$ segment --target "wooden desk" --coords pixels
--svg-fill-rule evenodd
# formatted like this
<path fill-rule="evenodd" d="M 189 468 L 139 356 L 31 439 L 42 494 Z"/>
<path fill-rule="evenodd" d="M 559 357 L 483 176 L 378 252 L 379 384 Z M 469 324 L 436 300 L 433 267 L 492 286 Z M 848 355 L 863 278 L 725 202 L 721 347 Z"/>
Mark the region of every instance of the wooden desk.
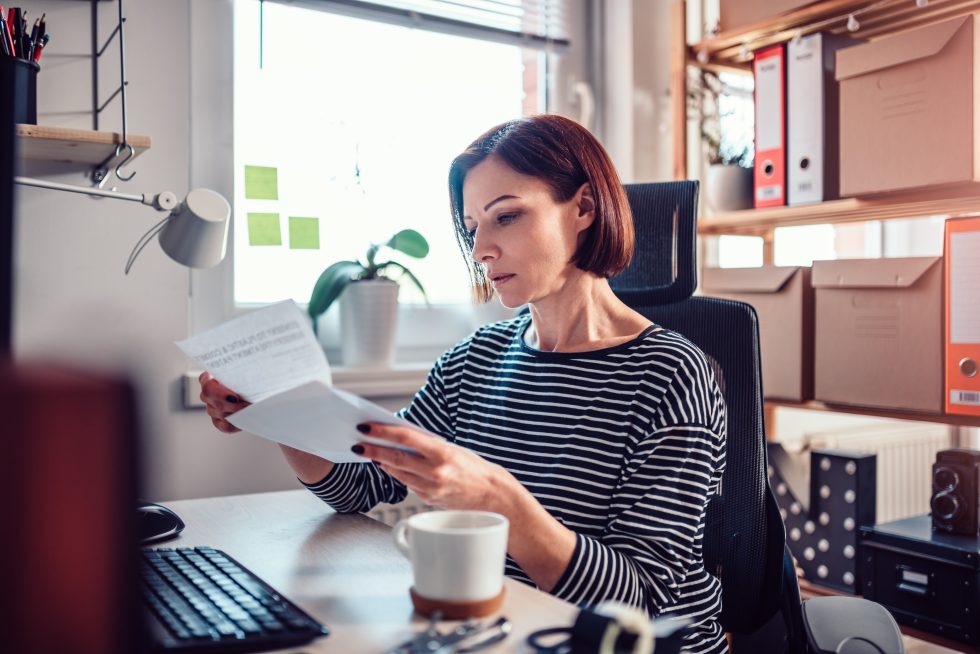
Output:
<path fill-rule="evenodd" d="M 331 629 L 331 634 L 306 647 L 282 650 L 292 652 L 328 652 L 380 654 L 420 632 L 427 621 L 414 615 L 408 592 L 412 582 L 410 563 L 394 548 L 388 526 L 361 515 L 340 515 L 305 490 L 172 502 L 167 503 L 185 522 L 187 527 L 178 539 L 165 543 L 164 547 L 211 546 L 226 552 Z M 524 642 L 528 633 L 543 627 L 571 624 L 577 612 L 576 606 L 506 578 L 507 593 L 502 614 L 510 619 L 514 628 L 506 640 L 485 652 L 528 652 Z"/>

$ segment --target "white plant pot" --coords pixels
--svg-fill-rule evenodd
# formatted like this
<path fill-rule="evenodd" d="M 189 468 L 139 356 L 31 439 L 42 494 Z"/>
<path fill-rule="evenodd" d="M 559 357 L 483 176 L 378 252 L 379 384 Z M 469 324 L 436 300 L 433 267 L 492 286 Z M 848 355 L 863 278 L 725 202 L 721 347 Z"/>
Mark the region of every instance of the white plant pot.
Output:
<path fill-rule="evenodd" d="M 744 210 L 753 208 L 753 169 L 732 165 L 716 164 L 709 166 L 705 183 L 705 197 L 709 207 L 716 212 Z"/>
<path fill-rule="evenodd" d="M 359 280 L 348 285 L 339 298 L 340 308 L 342 357 L 345 367 L 391 367 L 394 360 L 394 350 L 398 311 L 398 284 L 392 280 Z"/>

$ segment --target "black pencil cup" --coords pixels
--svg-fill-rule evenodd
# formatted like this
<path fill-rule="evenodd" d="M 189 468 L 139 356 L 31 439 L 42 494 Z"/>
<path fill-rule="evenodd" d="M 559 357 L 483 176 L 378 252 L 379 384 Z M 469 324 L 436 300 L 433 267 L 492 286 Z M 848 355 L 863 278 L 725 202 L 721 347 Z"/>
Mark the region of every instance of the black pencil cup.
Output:
<path fill-rule="evenodd" d="M 13 58 L 13 94 L 14 106 L 13 115 L 15 123 L 37 124 L 37 77 L 40 67 L 37 63 L 31 62 L 18 58 Z"/>

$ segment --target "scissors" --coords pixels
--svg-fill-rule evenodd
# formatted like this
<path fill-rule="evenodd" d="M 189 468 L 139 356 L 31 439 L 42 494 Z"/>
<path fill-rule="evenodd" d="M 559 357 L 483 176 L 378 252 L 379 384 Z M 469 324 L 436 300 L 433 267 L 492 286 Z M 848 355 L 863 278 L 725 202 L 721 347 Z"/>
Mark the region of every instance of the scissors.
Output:
<path fill-rule="evenodd" d="M 390 650 L 385 654 L 463 654 L 476 651 L 504 639 L 510 632 L 511 624 L 504 616 L 492 623 L 482 623 L 471 620 L 462 623 L 450 631 L 442 633 L 436 628 L 442 614 L 437 612 L 431 617 L 429 625 L 425 631 Z M 485 636 L 471 643 L 464 642 L 480 634 Z"/>

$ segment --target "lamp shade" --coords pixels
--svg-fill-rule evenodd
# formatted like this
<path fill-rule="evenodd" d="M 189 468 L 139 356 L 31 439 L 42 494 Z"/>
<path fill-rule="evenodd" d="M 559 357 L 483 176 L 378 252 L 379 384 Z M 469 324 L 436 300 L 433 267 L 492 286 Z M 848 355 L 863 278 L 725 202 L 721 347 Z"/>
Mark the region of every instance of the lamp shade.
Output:
<path fill-rule="evenodd" d="M 169 257 L 183 265 L 195 268 L 207 268 L 218 264 L 225 257 L 230 207 L 226 199 L 216 192 L 209 189 L 195 189 L 190 192 L 183 203 L 174 210 L 159 235 L 160 246 Z"/>

